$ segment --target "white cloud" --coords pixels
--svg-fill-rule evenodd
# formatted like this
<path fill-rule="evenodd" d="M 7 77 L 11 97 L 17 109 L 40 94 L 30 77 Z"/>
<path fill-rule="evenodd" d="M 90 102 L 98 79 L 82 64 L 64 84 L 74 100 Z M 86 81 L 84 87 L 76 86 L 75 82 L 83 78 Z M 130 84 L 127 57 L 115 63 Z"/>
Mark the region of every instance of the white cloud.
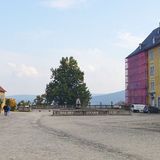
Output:
<path fill-rule="evenodd" d="M 8 65 L 13 68 L 16 68 L 16 64 L 12 63 L 13 62 L 8 62 Z"/>
<path fill-rule="evenodd" d="M 27 66 L 24 64 L 22 64 L 20 69 L 18 73 L 18 76 L 22 77 L 21 76 L 33 77 L 38 75 L 38 72 L 36 68 L 32 66 Z"/>
<path fill-rule="evenodd" d="M 36 68 L 32 66 L 28 66 L 24 64 L 18 65 L 17 65 L 13 63 L 11 63 L 9 62 L 8 64 L 13 70 L 16 76 L 21 77 L 33 77 L 38 76 L 38 72 Z"/>
<path fill-rule="evenodd" d="M 42 3 L 47 6 L 52 8 L 65 9 L 73 8 L 83 4 L 85 4 L 86 0 L 43 0 Z"/>
<path fill-rule="evenodd" d="M 44 93 L 45 87 L 48 82 L 49 82 L 50 76 L 50 71 L 48 65 L 48 60 L 46 54 L 44 56 L 39 54 L 38 55 L 29 53 L 25 53 L 21 52 L 21 53 L 3 50 L 0 49 L 0 56 L 3 61 L 1 61 L 0 68 L 1 77 L 0 80 L 0 84 L 7 90 L 7 94 L 9 95 L 20 94 L 35 94 L 35 95 Z"/>
<path fill-rule="evenodd" d="M 145 37 L 136 36 L 129 32 L 119 32 L 117 38 L 117 43 L 116 41 L 115 45 L 122 48 L 130 49 L 134 49 L 139 45 L 137 44 L 141 43 L 144 38 Z"/>

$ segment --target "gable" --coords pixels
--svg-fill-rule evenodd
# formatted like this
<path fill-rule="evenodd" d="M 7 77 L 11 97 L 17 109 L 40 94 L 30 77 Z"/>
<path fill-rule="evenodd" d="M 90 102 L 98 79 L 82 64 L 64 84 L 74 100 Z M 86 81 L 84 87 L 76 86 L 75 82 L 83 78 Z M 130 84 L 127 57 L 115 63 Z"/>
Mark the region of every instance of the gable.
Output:
<path fill-rule="evenodd" d="M 0 86 L 0 91 L 1 93 L 5 93 L 7 91 Z"/>

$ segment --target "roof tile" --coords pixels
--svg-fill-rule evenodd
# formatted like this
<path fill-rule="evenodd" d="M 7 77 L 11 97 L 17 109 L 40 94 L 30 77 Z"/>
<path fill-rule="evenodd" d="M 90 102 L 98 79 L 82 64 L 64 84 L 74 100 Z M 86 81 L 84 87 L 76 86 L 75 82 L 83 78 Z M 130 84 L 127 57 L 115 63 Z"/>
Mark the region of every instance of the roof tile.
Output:
<path fill-rule="evenodd" d="M 126 57 L 128 58 L 138 54 L 145 51 L 155 47 L 159 45 L 160 45 L 160 27 L 157 28 L 151 32 L 145 40 L 141 43 L 141 47 L 137 47 L 136 50 L 135 50 L 128 56 Z M 153 43 L 153 38 L 155 39 L 155 43 Z"/>

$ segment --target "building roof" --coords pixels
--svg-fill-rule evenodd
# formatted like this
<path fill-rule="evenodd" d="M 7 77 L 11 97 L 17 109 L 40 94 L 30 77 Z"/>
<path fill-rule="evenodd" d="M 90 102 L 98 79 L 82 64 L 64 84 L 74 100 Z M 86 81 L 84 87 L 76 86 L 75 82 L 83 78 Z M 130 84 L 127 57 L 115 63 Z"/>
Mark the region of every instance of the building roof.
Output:
<path fill-rule="evenodd" d="M 128 57 L 127 55 L 127 58 L 131 57 L 145 51 L 155 47 L 158 45 L 160 45 L 160 27 L 159 27 L 155 29 L 148 35 L 148 37 L 138 46 L 140 47 L 136 47 L 138 48 L 132 52 Z"/>
<path fill-rule="evenodd" d="M 0 86 L 0 92 L 4 92 L 3 93 L 7 91 L 5 90 Z"/>

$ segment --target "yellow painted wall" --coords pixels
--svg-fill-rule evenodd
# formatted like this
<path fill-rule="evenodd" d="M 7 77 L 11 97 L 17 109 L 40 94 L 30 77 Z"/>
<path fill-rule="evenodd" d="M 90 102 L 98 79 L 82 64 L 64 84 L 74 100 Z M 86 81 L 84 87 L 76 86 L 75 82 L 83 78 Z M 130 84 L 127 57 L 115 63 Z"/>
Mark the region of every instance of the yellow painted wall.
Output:
<path fill-rule="evenodd" d="M 151 105 L 152 104 L 151 99 L 151 94 L 149 93 L 154 93 L 155 91 L 154 97 L 154 103 L 158 108 L 158 97 L 160 97 L 160 46 L 156 47 L 148 51 L 148 94 L 149 92 L 148 99 L 148 103 Z M 151 66 L 154 66 L 154 74 L 153 76 L 150 74 Z M 151 89 L 151 82 L 154 82 L 155 86 L 155 90 L 154 91 L 152 90 Z M 151 59 L 150 55 L 151 51 L 153 54 L 153 59 Z"/>
<path fill-rule="evenodd" d="M 0 92 L 0 98 L 4 99 L 3 100 L 3 103 L 0 109 L 0 113 L 5 104 L 5 93 Z"/>

